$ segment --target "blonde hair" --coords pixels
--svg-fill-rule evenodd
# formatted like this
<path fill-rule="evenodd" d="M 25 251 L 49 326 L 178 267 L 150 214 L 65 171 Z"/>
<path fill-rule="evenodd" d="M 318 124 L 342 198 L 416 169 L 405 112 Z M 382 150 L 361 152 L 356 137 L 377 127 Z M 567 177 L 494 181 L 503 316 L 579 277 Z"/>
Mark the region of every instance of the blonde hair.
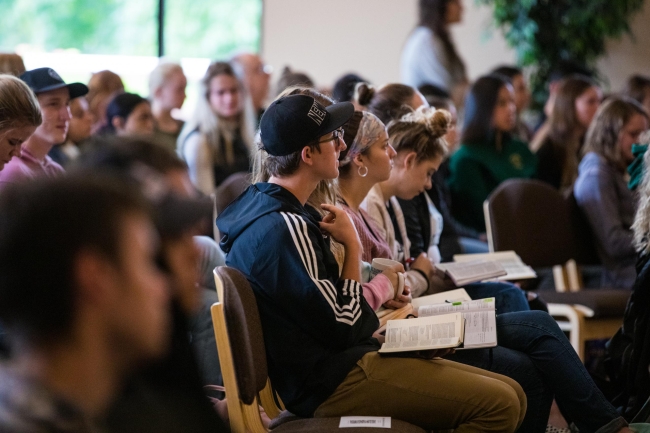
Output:
<path fill-rule="evenodd" d="M 0 53 L 0 73 L 5 74 L 9 74 L 17 77 L 26 72 L 26 69 L 22 57 L 17 54 L 9 53 Z"/>
<path fill-rule="evenodd" d="M 602 104 L 599 108 L 587 132 L 583 154 L 593 152 L 602 156 L 613 166 L 623 172 L 627 165 L 624 160 L 621 150 L 618 145 L 618 140 L 620 132 L 631 118 L 636 114 L 640 114 L 648 119 L 648 114 L 644 107 L 636 101 L 627 97 L 613 97 Z"/>
<path fill-rule="evenodd" d="M 637 190 L 638 198 L 638 203 L 637 210 L 635 215 L 634 222 L 631 227 L 634 238 L 634 245 L 637 252 L 641 254 L 646 254 L 650 252 L 650 226 L 650 151 L 646 151 L 643 162 L 643 168 L 644 172 L 642 181 Z M 650 129 L 640 135 L 639 142 L 645 144 L 650 144 Z"/>
<path fill-rule="evenodd" d="M 180 64 L 171 62 L 164 62 L 159 64 L 154 68 L 150 74 L 149 79 L 149 97 L 153 98 L 155 94 L 160 88 L 164 86 L 165 82 L 170 79 L 173 74 L 178 73 L 185 74 Z"/>
<path fill-rule="evenodd" d="M 4 132 L 8 129 L 25 126 L 31 126 L 38 127 L 42 122 L 42 117 L 39 103 L 36 97 L 30 88 L 21 80 L 12 75 L 4 74 L 0 74 L 0 132 Z"/>
<path fill-rule="evenodd" d="M 226 75 L 235 78 L 239 86 L 241 110 L 238 121 L 241 136 L 252 158 L 255 129 L 255 116 L 249 99 L 245 91 L 243 83 L 235 73 L 231 65 L 225 62 L 214 62 L 208 68 L 199 86 L 199 96 L 193 116 L 184 126 L 178 138 L 178 148 L 180 156 L 184 154 L 184 145 L 190 135 L 197 131 L 201 134 L 201 139 L 206 141 L 213 153 L 214 161 L 221 161 L 220 151 L 221 141 L 220 119 L 214 112 L 209 102 L 210 84 L 213 78 L 222 75 Z"/>
<path fill-rule="evenodd" d="M 390 122 L 387 127 L 389 142 L 393 147 L 398 155 L 403 152 L 416 152 L 416 162 L 420 162 L 438 157 L 443 157 L 447 155 L 447 144 L 444 137 L 451 125 L 452 115 L 446 110 L 438 109 L 422 106 L 416 110 L 403 116 L 399 119 Z"/>

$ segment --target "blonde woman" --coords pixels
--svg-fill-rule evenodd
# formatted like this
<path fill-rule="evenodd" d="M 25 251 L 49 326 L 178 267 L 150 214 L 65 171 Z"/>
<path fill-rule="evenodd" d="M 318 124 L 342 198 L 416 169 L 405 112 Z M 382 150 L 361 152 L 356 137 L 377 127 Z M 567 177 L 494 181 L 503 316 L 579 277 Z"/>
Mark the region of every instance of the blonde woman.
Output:
<path fill-rule="evenodd" d="M 182 129 L 184 122 L 172 117 L 172 111 L 180 109 L 185 101 L 187 80 L 180 63 L 165 62 L 158 65 L 151 73 L 149 79 L 149 98 L 151 102 L 151 109 L 154 120 L 154 141 L 173 150 L 176 150 L 176 143 Z"/>
<path fill-rule="evenodd" d="M 625 176 L 626 167 L 635 159 L 632 153 L 632 145 L 638 141 L 640 134 L 648 128 L 648 114 L 643 106 L 636 101 L 625 97 L 611 98 L 601 105 L 587 133 L 583 158 L 579 166 L 577 179 L 574 186 L 574 192 L 576 200 L 586 217 L 593 231 L 598 253 L 604 267 L 602 278 L 603 287 L 630 289 L 635 279 L 635 269 L 636 253 L 633 242 L 633 233 L 630 227 L 633 222 L 635 206 L 633 196 L 628 188 Z"/>
<path fill-rule="evenodd" d="M 180 156 L 187 162 L 191 180 L 198 189 L 206 194 L 212 193 L 215 188 L 229 176 L 237 172 L 249 172 L 249 160 L 252 152 L 255 121 L 251 104 L 245 104 L 246 98 L 243 87 L 230 64 L 225 62 L 216 62 L 210 65 L 201 83 L 201 92 L 193 117 L 184 127 L 179 137 L 177 145 Z"/>

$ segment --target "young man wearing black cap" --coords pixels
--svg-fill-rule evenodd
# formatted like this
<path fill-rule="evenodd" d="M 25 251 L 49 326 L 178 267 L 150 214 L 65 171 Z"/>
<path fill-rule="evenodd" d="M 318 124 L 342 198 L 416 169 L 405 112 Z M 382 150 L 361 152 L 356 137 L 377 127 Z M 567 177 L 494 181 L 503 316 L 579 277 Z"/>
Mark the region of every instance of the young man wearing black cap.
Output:
<path fill-rule="evenodd" d="M 525 397 L 517 382 L 499 375 L 440 359 L 380 357 L 377 352 L 379 345 L 373 334 L 378 328 L 377 317 L 363 297 L 360 281 L 360 242 L 353 225 L 344 211 L 333 206 L 322 206 L 331 213 L 321 221 L 317 211 L 305 204 L 318 183 L 338 177 L 338 155 L 346 147 L 339 128 L 354 114 L 353 104 L 345 102 L 325 108 L 309 96 L 297 95 L 279 99 L 270 105 L 263 116 L 260 124 L 262 147 L 269 155 L 265 163 L 271 176 L 268 182 L 253 185 L 224 211 L 217 221 L 222 236 L 221 249 L 227 253 L 227 264 L 246 274 L 255 293 L 262 322 L 271 380 L 287 408 L 298 415 L 323 417 L 347 415 L 392 416 L 431 429 L 454 429 L 458 431 L 513 432 L 521 424 L 525 411 Z M 330 236 L 345 246 L 345 259 L 341 272 L 330 250 Z M 429 358 L 436 353 L 419 354 Z"/>
<path fill-rule="evenodd" d="M 48 154 L 54 145 L 65 142 L 70 119 L 71 118 L 69 104 L 71 99 L 82 96 L 88 93 L 88 87 L 81 83 L 66 84 L 52 68 L 38 68 L 24 73 L 20 77 L 35 93 L 39 101 L 43 122 L 35 131 L 33 135 L 23 143 L 21 155 L 13 158 L 0 173 L 0 188 L 4 188 L 8 184 L 14 183 L 43 176 L 54 177 L 64 172 L 63 168 L 51 159 Z"/>

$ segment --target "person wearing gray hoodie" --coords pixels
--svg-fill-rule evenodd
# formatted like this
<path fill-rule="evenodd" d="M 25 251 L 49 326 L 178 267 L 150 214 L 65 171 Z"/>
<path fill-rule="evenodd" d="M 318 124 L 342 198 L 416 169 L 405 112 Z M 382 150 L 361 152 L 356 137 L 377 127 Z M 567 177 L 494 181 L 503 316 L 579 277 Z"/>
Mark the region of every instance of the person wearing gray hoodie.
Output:
<path fill-rule="evenodd" d="M 635 266 L 636 252 L 633 243 L 633 234 L 630 228 L 634 220 L 635 204 L 633 195 L 628 188 L 624 175 L 626 167 L 634 158 L 631 151 L 632 144 L 637 142 L 639 135 L 648 128 L 648 114 L 640 104 L 630 99 L 617 97 L 606 101 L 599 109 L 587 133 L 583 158 L 579 166 L 579 174 L 574 186 L 574 194 L 577 202 L 587 219 L 594 234 L 597 251 L 604 267 L 601 285 L 605 287 L 631 289 L 636 276 Z"/>

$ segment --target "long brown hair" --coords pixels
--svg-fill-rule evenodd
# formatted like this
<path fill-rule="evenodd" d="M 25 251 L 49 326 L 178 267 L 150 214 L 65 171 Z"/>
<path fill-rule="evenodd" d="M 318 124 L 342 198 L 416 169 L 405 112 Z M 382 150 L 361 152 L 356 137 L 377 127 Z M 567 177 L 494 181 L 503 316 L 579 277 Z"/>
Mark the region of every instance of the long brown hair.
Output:
<path fill-rule="evenodd" d="M 565 78 L 560 82 L 549 121 L 549 128 L 547 133 L 532 142 L 531 149 L 536 152 L 547 140 L 554 149 L 554 153 L 562 156 L 561 188 L 571 187 L 577 176 L 579 161 L 579 152 L 587 130 L 580 124 L 575 107 L 576 100 L 591 88 L 598 85 L 587 76 L 575 74 Z"/>
<path fill-rule="evenodd" d="M 623 159 L 618 143 L 619 136 L 621 131 L 630 119 L 636 114 L 641 114 L 648 120 L 648 114 L 644 107 L 635 100 L 627 97 L 613 97 L 602 104 L 599 108 L 590 126 L 586 136 L 583 153 L 593 152 L 598 154 L 605 158 L 611 165 L 622 171 L 626 169 L 626 164 Z"/>
<path fill-rule="evenodd" d="M 447 59 L 450 65 L 454 65 L 462 70 L 464 77 L 466 74 L 466 68 L 464 63 L 460 57 L 452 41 L 447 27 L 446 18 L 448 4 L 453 1 L 460 1 L 458 0 L 419 0 L 419 26 L 426 27 L 430 29 L 441 41 L 443 45 Z"/>
<path fill-rule="evenodd" d="M 179 152 L 183 155 L 185 143 L 191 134 L 198 130 L 201 135 L 201 139 L 206 141 L 210 148 L 216 161 L 220 161 L 221 157 L 220 146 L 222 145 L 221 138 L 220 119 L 214 112 L 209 102 L 210 94 L 210 84 L 213 78 L 222 75 L 229 76 L 237 80 L 240 93 L 240 101 L 241 111 L 239 115 L 239 129 L 242 140 L 252 156 L 255 130 L 255 121 L 251 106 L 245 105 L 246 97 L 243 83 L 235 73 L 231 65 L 226 62 L 217 61 L 210 64 L 204 76 L 200 82 L 200 96 L 197 100 L 197 104 L 192 117 L 184 126 L 178 138 L 178 144 Z"/>

